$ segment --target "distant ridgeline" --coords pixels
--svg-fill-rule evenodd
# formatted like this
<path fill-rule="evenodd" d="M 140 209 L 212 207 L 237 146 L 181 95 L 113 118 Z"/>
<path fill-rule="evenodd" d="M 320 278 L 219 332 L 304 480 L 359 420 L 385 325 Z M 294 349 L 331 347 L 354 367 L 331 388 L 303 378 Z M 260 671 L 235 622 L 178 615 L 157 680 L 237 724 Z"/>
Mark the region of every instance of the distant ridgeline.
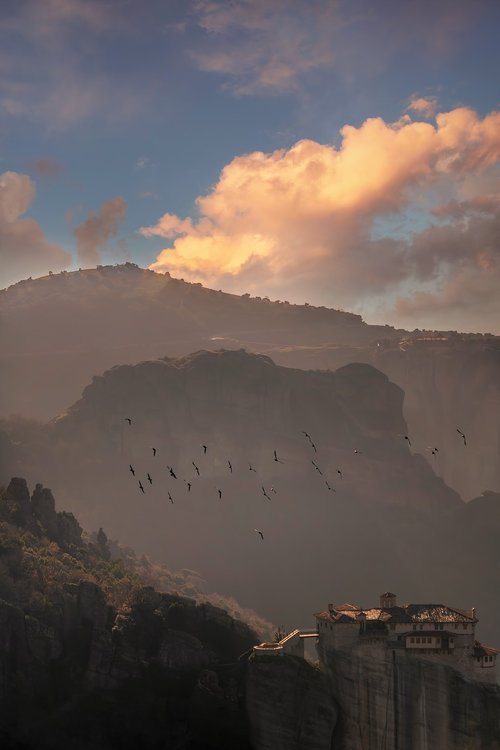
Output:
<path fill-rule="evenodd" d="M 72 513 L 56 512 L 51 492 L 38 483 L 31 497 L 24 479 L 13 479 L 0 496 L 0 748 L 34 749 L 101 748 L 243 748 L 249 747 L 247 727 L 239 690 L 241 668 L 236 658 L 255 644 L 258 636 L 243 622 L 232 618 L 221 608 L 173 593 L 160 593 L 143 582 L 152 576 L 151 565 L 109 543 L 102 529 L 95 535 L 85 535 Z"/>

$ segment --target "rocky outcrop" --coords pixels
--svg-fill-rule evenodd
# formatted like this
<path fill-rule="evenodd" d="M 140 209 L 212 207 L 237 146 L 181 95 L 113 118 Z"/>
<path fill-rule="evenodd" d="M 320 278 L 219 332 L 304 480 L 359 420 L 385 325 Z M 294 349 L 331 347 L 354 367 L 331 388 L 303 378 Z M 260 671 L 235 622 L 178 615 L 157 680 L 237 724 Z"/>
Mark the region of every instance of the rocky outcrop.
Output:
<path fill-rule="evenodd" d="M 127 569 L 110 558 L 104 532 L 97 535 L 96 545 L 85 537 L 73 514 L 57 513 L 51 492 L 38 484 L 31 498 L 25 480 L 13 479 L 7 490 L 0 493 L 0 739 L 2 747 L 29 750 L 65 750 L 69 747 L 113 749 L 173 747 L 183 750 L 249 748 L 247 724 L 241 701 L 241 668 L 236 658 L 254 645 L 258 637 L 244 622 L 236 621 L 218 607 L 172 593 L 161 593 L 133 578 L 119 608 L 114 605 L 126 583 Z"/>
<path fill-rule="evenodd" d="M 500 746 L 500 688 L 496 685 L 482 683 L 467 679 L 451 667 L 381 647 L 370 645 L 345 650 L 320 648 L 321 665 L 330 689 L 339 708 L 339 722 L 333 746 L 336 750 L 378 750 L 383 747 L 398 750 L 428 750 L 442 748 L 448 750 L 498 750 Z"/>
<path fill-rule="evenodd" d="M 498 336 L 397 330 L 389 326 L 367 325 L 359 316 L 337 310 L 227 294 L 141 269 L 129 263 L 23 281 L 0 292 L 0 313 L 2 317 L 0 348 L 0 413 L 45 418 L 53 417 L 75 401 L 90 378 L 117 364 L 132 364 L 166 355 L 179 356 L 201 348 L 225 347 L 267 353 L 279 364 L 307 369 L 335 369 L 353 362 L 367 362 L 381 370 L 405 391 L 405 417 L 414 440 L 414 450 L 424 454 L 428 444 L 440 447 L 439 459 L 428 455 L 439 474 L 466 499 L 488 489 L 500 492 L 500 469 L 496 460 L 500 447 L 496 426 L 500 417 L 500 340 Z M 466 456 L 460 449 L 455 427 L 459 426 L 471 437 Z M 3 453 L 11 447 L 0 436 Z"/>
<path fill-rule="evenodd" d="M 255 750 L 330 750 L 333 746 L 332 741 L 337 719 L 337 707 L 324 674 L 303 659 L 291 656 L 273 657 L 262 656 L 249 660 L 246 681 L 246 706 L 249 719 L 252 740 Z"/>

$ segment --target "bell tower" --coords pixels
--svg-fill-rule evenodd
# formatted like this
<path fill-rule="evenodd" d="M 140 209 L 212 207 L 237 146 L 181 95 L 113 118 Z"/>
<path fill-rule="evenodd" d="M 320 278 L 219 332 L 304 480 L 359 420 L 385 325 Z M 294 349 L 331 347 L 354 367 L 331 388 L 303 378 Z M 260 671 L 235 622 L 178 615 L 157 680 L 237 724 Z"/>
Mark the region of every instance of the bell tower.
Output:
<path fill-rule="evenodd" d="M 397 601 L 396 594 L 390 592 L 386 592 L 380 595 L 380 608 L 391 608 L 397 606 L 396 601 Z"/>

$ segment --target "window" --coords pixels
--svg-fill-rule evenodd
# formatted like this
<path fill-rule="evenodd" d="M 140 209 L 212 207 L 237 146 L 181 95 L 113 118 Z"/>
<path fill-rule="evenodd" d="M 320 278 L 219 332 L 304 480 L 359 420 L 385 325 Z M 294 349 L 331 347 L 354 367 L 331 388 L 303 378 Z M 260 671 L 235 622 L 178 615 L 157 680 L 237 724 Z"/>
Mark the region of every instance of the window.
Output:
<path fill-rule="evenodd" d="M 429 645 L 432 641 L 432 640 L 429 636 L 427 639 L 427 643 L 429 643 Z"/>
<path fill-rule="evenodd" d="M 413 630 L 416 630 L 417 629 L 417 625 L 415 623 L 413 626 Z"/>
<path fill-rule="evenodd" d="M 468 624 L 467 623 L 463 623 L 463 629 L 466 630 L 467 630 L 468 626 Z"/>
<path fill-rule="evenodd" d="M 417 637 L 416 639 L 416 643 L 420 643 L 420 637 Z"/>
<path fill-rule="evenodd" d="M 424 624 L 420 624 L 419 627 L 420 630 L 422 630 L 424 626 L 422 625 Z"/>
<path fill-rule="evenodd" d="M 415 638 L 413 637 L 412 636 L 410 640 L 412 644 L 413 643 L 415 642 Z"/>

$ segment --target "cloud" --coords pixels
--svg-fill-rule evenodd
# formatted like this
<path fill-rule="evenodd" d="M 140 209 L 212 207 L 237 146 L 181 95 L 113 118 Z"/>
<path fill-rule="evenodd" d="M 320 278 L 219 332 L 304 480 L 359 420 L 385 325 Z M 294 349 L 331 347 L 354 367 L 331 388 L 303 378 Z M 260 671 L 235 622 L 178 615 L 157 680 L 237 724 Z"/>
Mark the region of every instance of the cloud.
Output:
<path fill-rule="evenodd" d="M 116 5 L 95 0 L 24 0 L 18 3 L 10 3 L 0 17 L 0 31 L 4 41 L 0 63 L 0 112 L 16 118 L 27 118 L 46 124 L 50 129 L 63 130 L 97 115 L 113 120 L 119 120 L 141 110 L 147 97 L 146 86 L 132 92 L 130 78 L 110 70 L 106 58 L 106 43 L 126 25 L 123 14 L 116 13 Z M 88 61 L 93 60 L 91 73 Z"/>
<path fill-rule="evenodd" d="M 98 212 L 90 212 L 85 221 L 75 227 L 74 232 L 77 242 L 78 258 L 81 265 L 94 266 L 100 263 L 100 252 L 111 238 L 117 234 L 119 225 L 124 218 L 126 213 L 127 204 L 123 197 L 116 197 L 103 203 Z"/>
<path fill-rule="evenodd" d="M 21 218 L 35 199 L 36 191 L 35 185 L 27 175 L 9 171 L 0 175 L 0 285 L 4 287 L 28 276 L 35 276 L 45 274 L 50 270 L 59 271 L 69 266 L 72 256 L 61 247 L 48 241 L 38 223 L 31 218 Z"/>
<path fill-rule="evenodd" d="M 500 159 L 500 113 L 494 112 L 481 119 L 473 110 L 464 107 L 436 115 L 436 124 L 412 120 L 407 114 L 393 124 L 378 118 L 368 119 L 358 128 L 346 124 L 341 130 L 342 142 L 339 148 L 307 140 L 269 154 L 256 152 L 237 157 L 226 166 L 210 192 L 196 200 L 199 218 L 182 218 L 166 212 L 156 224 L 139 230 L 144 237 L 158 236 L 173 240 L 150 267 L 157 271 L 171 271 L 190 280 L 240 293 L 247 291 L 360 309 L 364 301 L 395 294 L 410 283 L 426 285 L 453 272 L 453 264 L 459 262 L 459 251 L 443 242 L 428 243 L 430 235 L 412 239 L 388 230 L 381 237 L 377 222 L 404 221 L 408 212 L 420 211 L 424 225 L 472 221 L 468 218 L 440 217 L 430 212 L 425 201 L 432 201 L 432 195 L 451 195 L 468 180 L 491 170 Z"/>
<path fill-rule="evenodd" d="M 32 161 L 28 162 L 27 167 L 39 177 L 44 178 L 50 178 L 59 175 L 63 170 L 63 166 L 58 162 L 49 158 L 40 158 Z"/>
<path fill-rule="evenodd" d="M 337 4 L 329 0 L 311 0 L 307 3 L 297 0 L 237 0 L 231 3 L 215 0 L 199 0 L 193 4 L 193 13 L 197 24 L 205 33 L 204 43 L 192 53 L 193 59 L 202 70 L 226 76 L 230 81 L 229 87 L 239 95 L 262 93 L 282 93 L 295 90 L 301 77 L 313 70 L 332 66 L 334 59 L 333 33 L 339 25 Z"/>
<path fill-rule="evenodd" d="M 436 114 L 438 107 L 438 99 L 434 96 L 430 96 L 426 97 L 412 97 L 407 109 L 428 118 L 432 118 Z"/>

